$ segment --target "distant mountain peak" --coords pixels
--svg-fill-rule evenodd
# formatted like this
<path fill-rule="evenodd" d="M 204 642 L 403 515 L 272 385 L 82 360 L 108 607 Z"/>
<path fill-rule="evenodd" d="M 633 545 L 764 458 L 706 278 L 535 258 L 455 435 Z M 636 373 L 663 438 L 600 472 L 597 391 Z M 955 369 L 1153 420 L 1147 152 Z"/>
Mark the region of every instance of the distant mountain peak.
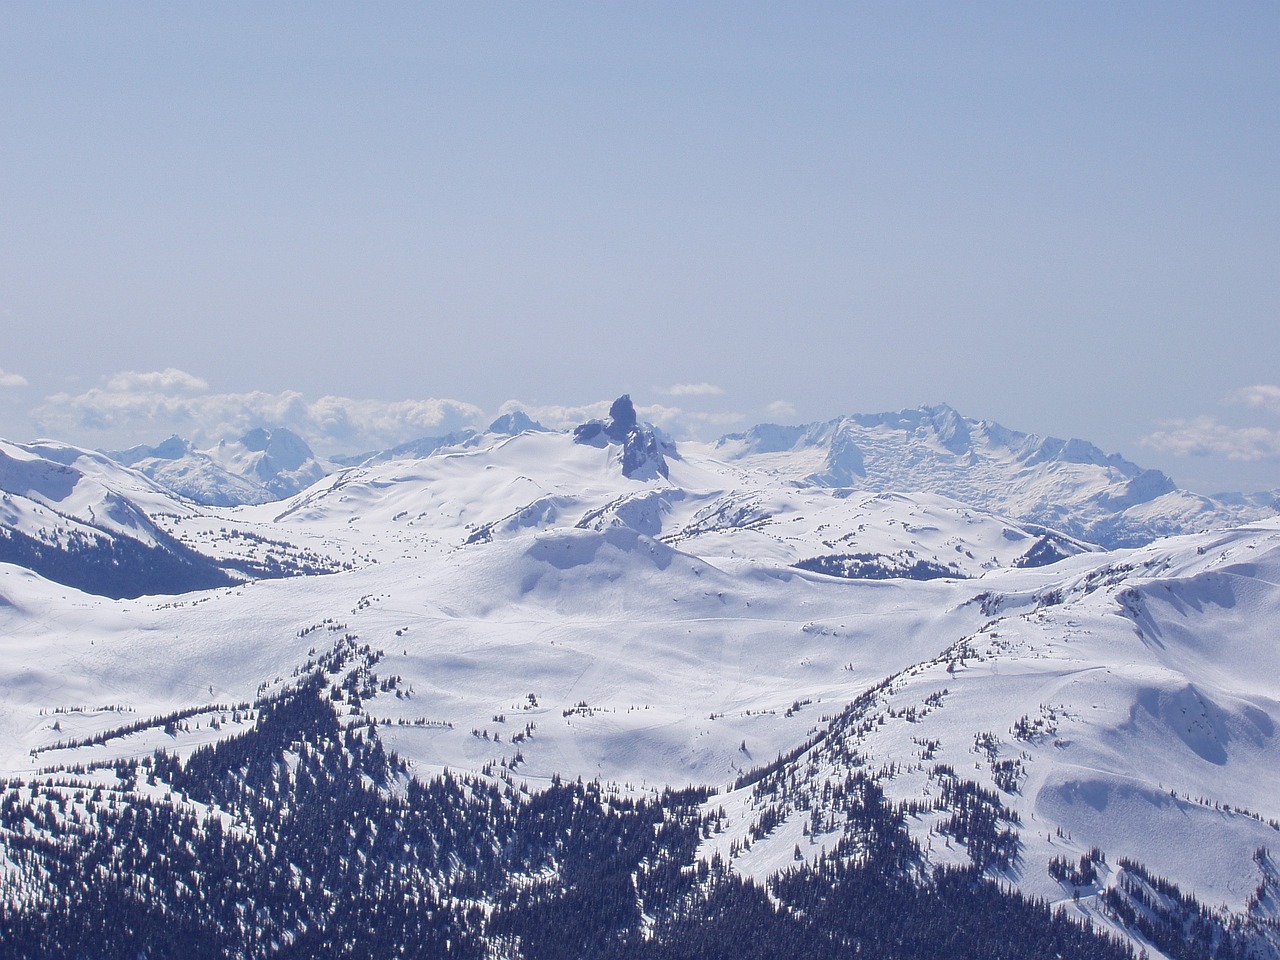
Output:
<path fill-rule="evenodd" d="M 196 450 L 189 441 L 174 435 L 154 447 L 142 445 L 107 454 L 112 460 L 135 469 L 174 492 L 203 504 L 223 506 L 271 501 L 294 494 L 327 474 L 332 466 L 320 462 L 304 439 L 284 427 L 258 427 L 248 431 L 237 441 L 223 440 L 209 450 Z"/>
<path fill-rule="evenodd" d="M 623 394 L 612 403 L 607 419 L 592 419 L 574 428 L 573 434 L 574 442 L 599 447 L 615 444 L 622 447 L 618 457 L 625 477 L 642 479 L 656 475 L 669 477 L 669 468 L 663 453 L 663 444 L 653 429 L 639 424 L 634 405 L 628 394 Z"/>
<path fill-rule="evenodd" d="M 620 433 L 625 434 L 637 427 L 637 415 L 633 404 L 629 395 L 625 394 L 616 399 L 611 405 L 609 413 L 610 429 L 615 432 L 610 434 L 621 440 Z"/>
<path fill-rule="evenodd" d="M 1179 490 L 1170 478 L 1157 470 L 1146 470 L 1117 454 L 1107 454 L 1089 441 L 1016 432 L 993 421 L 968 419 L 946 403 L 873 414 L 858 414 L 792 427 L 762 425 L 717 441 L 720 451 L 734 459 L 762 458 L 770 471 L 806 485 L 873 491 L 918 491 L 934 493 L 1050 527 L 1108 547 L 1133 546 L 1166 534 L 1191 532 L 1237 520 L 1239 509 Z"/>
<path fill-rule="evenodd" d="M 309 460 L 314 460 L 315 456 L 309 445 L 301 437 L 284 427 L 269 428 L 259 427 L 248 431 L 240 440 L 240 444 L 248 451 L 265 455 L 262 464 L 269 460 L 269 464 L 259 475 L 270 476 L 281 471 L 297 471 Z"/>
<path fill-rule="evenodd" d="M 175 434 L 163 441 L 153 449 L 152 456 L 160 459 L 175 460 L 191 452 L 192 448 L 189 442 Z"/>
<path fill-rule="evenodd" d="M 494 434 L 514 436 L 527 431 L 536 432 L 546 432 L 547 428 L 527 415 L 524 411 L 516 410 L 498 417 L 487 427 L 487 432 Z"/>

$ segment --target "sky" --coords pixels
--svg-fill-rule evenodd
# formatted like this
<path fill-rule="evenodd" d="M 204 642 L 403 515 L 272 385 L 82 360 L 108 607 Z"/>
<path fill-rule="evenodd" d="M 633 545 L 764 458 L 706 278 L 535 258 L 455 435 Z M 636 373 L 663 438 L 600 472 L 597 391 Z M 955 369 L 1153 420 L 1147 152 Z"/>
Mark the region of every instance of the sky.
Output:
<path fill-rule="evenodd" d="M 937 403 L 1029 433 L 1089 439 L 1199 491 L 1280 489 L 1280 4 L 1266 3 L 396 3 L 7 3 L 0 16 L 0 437 L 50 436 L 96 448 L 158 442 L 172 433 L 207 442 L 259 424 L 292 426 L 323 452 L 354 452 L 478 423 L 518 406 L 554 426 L 598 414 L 621 392 L 673 435 L 708 438 L 764 421 L 795 423 Z"/>

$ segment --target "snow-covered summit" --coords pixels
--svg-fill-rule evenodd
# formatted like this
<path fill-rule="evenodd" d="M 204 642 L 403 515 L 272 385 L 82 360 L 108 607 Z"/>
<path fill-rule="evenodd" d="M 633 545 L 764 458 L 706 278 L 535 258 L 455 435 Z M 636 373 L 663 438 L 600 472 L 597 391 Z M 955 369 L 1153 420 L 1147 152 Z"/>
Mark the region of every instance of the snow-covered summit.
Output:
<path fill-rule="evenodd" d="M 493 434 L 514 436 L 527 431 L 536 432 L 547 432 L 547 427 L 529 417 L 524 411 L 516 410 L 498 417 L 489 425 L 487 432 Z"/>
<path fill-rule="evenodd" d="M 1228 503 L 1182 491 L 1161 471 L 1144 469 L 1117 454 L 1107 454 L 1086 440 L 1045 437 L 1011 430 L 993 421 L 965 418 L 947 404 L 871 415 L 854 415 L 796 426 L 762 425 L 721 438 L 713 447 L 718 455 L 802 484 L 872 491 L 926 491 L 1056 529 L 1105 546 L 1129 546 L 1147 542 L 1156 537 L 1221 526 L 1266 515 L 1268 511 L 1246 502 Z"/>
<path fill-rule="evenodd" d="M 330 473 L 334 467 L 316 457 L 305 440 L 282 426 L 271 429 L 260 427 L 251 430 L 237 441 L 222 441 L 207 450 L 197 450 L 186 440 L 174 435 L 155 447 L 139 446 L 109 454 L 114 459 L 143 473 L 175 492 L 204 505 L 221 506 L 261 503 L 291 496 Z"/>

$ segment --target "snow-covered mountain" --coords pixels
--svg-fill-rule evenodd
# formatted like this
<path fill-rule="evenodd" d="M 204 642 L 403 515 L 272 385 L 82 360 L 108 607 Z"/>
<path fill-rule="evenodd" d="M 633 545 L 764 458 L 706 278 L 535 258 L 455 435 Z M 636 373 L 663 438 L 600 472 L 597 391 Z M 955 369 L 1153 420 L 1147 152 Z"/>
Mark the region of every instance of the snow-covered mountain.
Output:
<path fill-rule="evenodd" d="M 631 424 L 621 429 L 594 421 L 572 434 L 527 431 L 514 436 L 484 435 L 426 458 L 376 463 L 341 471 L 287 502 L 255 508 L 254 515 L 277 524 L 280 530 L 343 529 L 346 537 L 373 553 L 395 543 L 405 552 L 443 551 L 560 528 L 592 530 L 629 529 L 709 560 L 779 563 L 849 577 L 973 577 L 995 567 L 1037 565 L 1096 548 L 1044 528 L 1022 524 L 933 495 L 869 494 L 779 483 L 766 475 L 702 456 L 668 454 L 652 433 Z"/>
<path fill-rule="evenodd" d="M 187 441 L 175 436 L 154 447 L 138 446 L 108 454 L 113 460 L 137 470 L 178 494 L 203 505 L 226 506 L 274 501 L 293 495 L 331 472 L 334 466 L 318 459 L 303 439 L 284 427 L 256 428 L 235 441 L 222 441 L 208 450 L 197 450 Z"/>
<path fill-rule="evenodd" d="M 797 426 L 763 424 L 708 445 L 685 443 L 678 446 L 638 421 L 630 397 L 621 397 L 607 418 L 582 424 L 573 431 L 579 443 L 615 447 L 626 477 L 666 476 L 667 458 L 681 456 L 679 450 L 726 461 L 795 486 L 875 493 L 931 493 L 1106 547 L 1137 546 L 1158 537 L 1220 527 L 1276 514 L 1280 502 L 1274 494 L 1201 496 L 1180 489 L 1162 472 L 1142 468 L 1116 454 L 1107 455 L 1087 441 L 1046 438 L 1010 430 L 993 422 L 967 419 L 946 405 L 870 415 L 857 415 Z M 317 458 L 302 438 L 283 428 L 253 430 L 237 441 L 223 441 L 209 450 L 198 450 L 174 436 L 155 447 L 140 446 L 108 454 L 184 497 L 213 507 L 282 501 L 340 469 L 428 457 L 459 447 L 485 445 L 493 437 L 548 431 L 519 411 L 502 416 L 482 432 L 467 430 L 415 440 L 387 449 L 325 459 Z"/>
<path fill-rule="evenodd" d="M 330 572 L 344 565 L 317 542 L 292 543 L 272 538 L 260 524 L 223 513 L 210 513 L 136 470 L 124 466 L 105 454 L 43 439 L 27 445 L 0 441 L 0 560 L 28 568 L 52 580 L 86 592 L 114 597 L 135 597 L 148 594 L 177 594 L 259 578 Z"/>
<path fill-rule="evenodd" d="M 1104 546 L 1137 546 L 1157 537 L 1199 531 L 1274 514 L 1274 507 L 1237 498 L 1232 502 L 1200 496 L 1179 489 L 1164 473 L 1139 467 L 1116 454 L 1107 455 L 1087 441 L 1044 438 L 1007 429 L 991 421 L 967 419 L 945 404 L 891 413 L 852 416 L 798 426 L 761 425 L 718 441 L 714 448 L 720 456 L 783 479 L 808 484 L 860 490 L 937 493 L 968 504 L 1040 524 Z"/>
<path fill-rule="evenodd" d="M 533 420 L 521 411 L 515 411 L 496 418 L 483 433 L 468 429 L 451 432 L 441 436 L 420 438 L 379 451 L 371 451 L 355 455 L 342 455 L 331 458 L 334 464 L 342 466 L 370 466 L 395 460 L 422 459 L 450 447 L 481 444 L 485 442 L 485 436 L 514 436 L 526 431 L 539 432 L 548 432 L 546 427 Z"/>
<path fill-rule="evenodd" d="M 1107 550 L 1024 516 L 1059 491 L 1095 525 L 1171 495 L 1128 464 L 1073 445 L 1008 437 L 933 408 L 860 423 L 673 446 L 637 421 L 625 397 L 606 418 L 562 434 L 510 423 L 412 459 L 372 460 L 334 472 L 286 500 L 235 507 L 195 507 L 105 457 L 60 449 L 107 493 L 129 489 L 157 534 L 223 564 L 248 542 L 327 564 L 180 596 L 111 600 L 52 583 L 21 565 L 0 563 L 0 853 L 0 942 L 21 943 L 33 957 L 134 949 L 143 930 L 152 951 L 201 949 L 238 956 L 334 955 L 362 936 L 447 957 L 849 956 L 1166 957 L 1280 957 L 1280 659 L 1280 518 Z M 88 502 L 44 454 L 39 499 L 15 492 L 35 466 L 6 467 L 3 486 L 27 514 Z M 990 480 L 986 505 L 930 489 L 912 477 L 961 478 L 967 457 L 974 492 Z M 11 462 L 36 463 L 36 451 L 7 445 Z"/>
<path fill-rule="evenodd" d="M 151 515 L 177 519 L 191 512 L 167 490 L 100 454 L 48 440 L 22 445 L 0 441 L 0 560 L 27 567 L 51 579 L 86 591 L 120 597 L 154 593 L 176 593 L 228 584 L 233 581 L 216 563 L 188 548 L 159 527 Z"/>
<path fill-rule="evenodd" d="M 624 477 L 642 479 L 668 476 L 669 470 L 665 454 L 677 456 L 674 445 L 660 441 L 654 429 L 639 424 L 634 406 L 628 394 L 613 401 L 608 417 L 602 420 L 593 419 L 576 427 L 573 432 L 574 442 L 600 448 L 618 448 L 617 457 Z"/>

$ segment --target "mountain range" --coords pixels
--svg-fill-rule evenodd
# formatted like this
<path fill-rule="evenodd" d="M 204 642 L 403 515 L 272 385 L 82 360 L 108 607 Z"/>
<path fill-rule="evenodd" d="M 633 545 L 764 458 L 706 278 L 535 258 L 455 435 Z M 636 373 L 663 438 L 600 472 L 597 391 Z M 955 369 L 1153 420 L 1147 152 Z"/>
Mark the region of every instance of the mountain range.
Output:
<path fill-rule="evenodd" d="M 1136 546 L 1158 537 L 1186 533 L 1271 514 L 1278 510 L 1275 493 L 1258 501 L 1240 497 L 1204 497 L 1181 490 L 1163 472 L 1139 467 L 1117 454 L 1108 455 L 1084 440 L 1064 440 L 1013 431 L 991 421 L 967 419 L 944 405 L 873 415 L 861 415 L 792 427 L 763 425 L 721 439 L 714 446 L 721 456 L 799 483 L 851 490 L 926 491 L 1043 525 L 1107 547 Z"/>
<path fill-rule="evenodd" d="M 560 433 L 514 417 L 481 431 L 340 463 L 320 461 L 296 436 L 270 429 L 201 453 L 179 440 L 108 456 L 52 442 L 1 445 L 0 668 L 0 940 L 27 956 L 233 956 L 716 957 L 721 956 L 1280 957 L 1280 646 L 1280 522 L 1262 501 L 1199 497 L 1085 442 L 1042 439 L 935 407 L 789 427 L 762 425 L 712 443 L 672 442 L 638 419 L 627 396 L 606 417 Z M 160 555 L 189 564 L 190 583 L 155 573 Z M 102 564 L 126 544 L 154 553 Z"/>
<path fill-rule="evenodd" d="M 1142 468 L 1117 454 L 1106 454 L 1091 443 L 1016 432 L 991 421 L 967 419 L 945 404 L 891 413 L 852 416 L 795 426 L 764 424 L 718 439 L 705 453 L 799 486 L 863 492 L 927 492 L 1037 524 L 1107 547 L 1136 546 L 1161 536 L 1191 532 L 1268 515 L 1280 509 L 1280 494 L 1202 496 L 1179 489 L 1163 472 Z M 547 430 L 519 411 L 498 419 L 481 433 L 469 430 L 415 440 L 387 449 L 324 459 L 316 456 L 304 440 L 285 428 L 255 429 L 241 438 L 198 451 L 187 441 L 175 436 L 154 447 L 140 446 L 106 455 L 142 473 L 178 495 L 208 506 L 231 506 L 279 501 L 344 468 L 427 457 L 442 449 L 482 442 L 484 437 Z M 622 442 L 605 434 L 614 417 L 579 426 L 579 442 Z M 638 460 L 623 473 L 639 468 L 642 455 L 662 471 L 661 449 L 623 453 Z"/>
<path fill-rule="evenodd" d="M 174 435 L 155 447 L 139 446 L 107 454 L 111 459 L 137 470 L 180 496 L 204 505 L 225 506 L 260 503 L 282 499 L 300 491 L 332 471 L 335 465 L 319 460 L 303 439 L 285 428 L 279 427 L 273 429 L 255 428 L 236 441 L 222 441 L 208 450 L 195 450 L 190 442 Z"/>

